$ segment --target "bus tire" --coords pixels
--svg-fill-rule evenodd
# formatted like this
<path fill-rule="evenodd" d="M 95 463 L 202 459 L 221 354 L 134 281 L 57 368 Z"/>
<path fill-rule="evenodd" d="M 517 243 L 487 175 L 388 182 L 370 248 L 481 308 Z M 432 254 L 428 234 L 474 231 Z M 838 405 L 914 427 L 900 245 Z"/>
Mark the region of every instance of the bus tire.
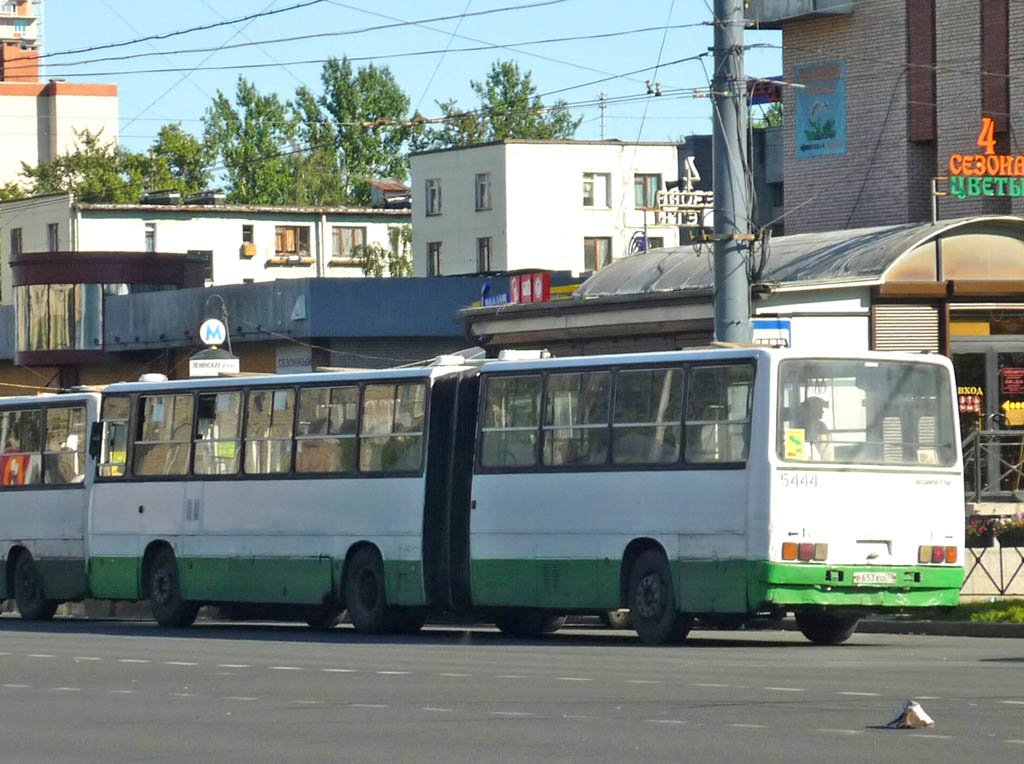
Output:
<path fill-rule="evenodd" d="M 388 630 L 389 622 L 389 610 L 387 605 L 385 581 L 382 560 L 376 549 L 369 547 L 362 547 L 354 553 L 349 563 L 344 582 L 345 602 L 351 622 L 357 631 L 368 634 L 378 634 Z"/>
<path fill-rule="evenodd" d="M 311 629 L 319 631 L 324 631 L 332 629 L 340 623 L 345 610 L 335 607 L 318 608 L 308 613 L 305 620 Z"/>
<path fill-rule="evenodd" d="M 176 558 L 172 550 L 164 548 L 158 551 L 149 566 L 146 588 L 153 618 L 162 626 L 172 628 L 182 628 L 190 626 L 196 619 L 199 608 L 199 604 L 184 600 L 181 594 L 179 573 Z"/>
<path fill-rule="evenodd" d="M 804 636 L 814 644 L 823 645 L 835 645 L 845 642 L 855 633 L 859 620 L 856 616 L 843 616 L 811 611 L 799 611 L 795 614 L 797 625 Z"/>
<path fill-rule="evenodd" d="M 523 638 L 538 638 L 544 635 L 556 632 L 565 622 L 565 615 L 554 615 L 542 611 L 518 610 L 502 611 L 494 614 L 494 623 L 502 633 L 512 636 Z"/>
<path fill-rule="evenodd" d="M 21 618 L 35 621 L 51 619 L 55 613 L 58 605 L 57 601 L 45 598 L 43 579 L 40 575 L 29 552 L 24 551 L 18 558 L 15 568 L 14 586 L 16 602 Z"/>
<path fill-rule="evenodd" d="M 692 617 L 676 611 L 673 585 L 668 561 L 660 550 L 651 549 L 641 553 L 634 563 L 629 577 L 628 600 L 631 622 L 642 642 L 650 645 L 673 644 L 683 642 L 692 624 Z"/>

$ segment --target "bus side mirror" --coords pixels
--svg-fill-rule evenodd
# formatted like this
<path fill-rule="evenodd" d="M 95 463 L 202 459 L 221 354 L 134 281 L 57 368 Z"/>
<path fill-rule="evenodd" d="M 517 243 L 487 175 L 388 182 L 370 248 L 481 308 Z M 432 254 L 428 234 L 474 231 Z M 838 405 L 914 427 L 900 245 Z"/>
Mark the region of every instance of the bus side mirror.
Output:
<path fill-rule="evenodd" d="M 92 422 L 90 433 L 89 442 L 89 455 L 94 459 L 98 459 L 100 455 L 101 451 L 103 432 L 103 427 L 102 422 Z"/>

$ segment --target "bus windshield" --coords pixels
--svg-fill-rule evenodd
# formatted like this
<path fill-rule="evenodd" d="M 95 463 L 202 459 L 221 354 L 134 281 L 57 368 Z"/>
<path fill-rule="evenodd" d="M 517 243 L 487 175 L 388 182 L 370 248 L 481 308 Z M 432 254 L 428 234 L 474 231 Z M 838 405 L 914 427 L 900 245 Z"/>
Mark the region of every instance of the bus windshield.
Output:
<path fill-rule="evenodd" d="M 863 464 L 950 466 L 956 463 L 957 451 L 948 371 L 941 366 L 898 361 L 802 359 L 781 361 L 779 372 L 777 451 L 780 458 L 787 461 Z"/>

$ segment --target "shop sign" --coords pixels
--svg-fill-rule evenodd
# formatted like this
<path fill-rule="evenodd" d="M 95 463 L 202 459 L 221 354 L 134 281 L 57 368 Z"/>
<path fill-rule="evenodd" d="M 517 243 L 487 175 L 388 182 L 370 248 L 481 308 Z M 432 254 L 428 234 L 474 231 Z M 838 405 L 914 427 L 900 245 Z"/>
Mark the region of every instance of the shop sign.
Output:
<path fill-rule="evenodd" d="M 1024 368 L 1003 368 L 999 370 L 1000 384 L 1000 390 L 1003 395 L 1019 395 L 1024 394 Z"/>
<path fill-rule="evenodd" d="M 949 193 L 960 199 L 983 196 L 994 196 L 1005 197 L 1024 196 L 1024 155 L 1000 155 L 995 152 L 996 143 L 993 119 L 983 116 L 983 123 L 976 144 L 984 152 L 975 154 L 952 154 L 949 161 Z"/>
<path fill-rule="evenodd" d="M 796 110 L 795 118 L 796 156 L 799 159 L 846 154 L 845 61 L 830 61 L 795 68 L 795 80 L 800 86 L 795 90 Z"/>
<path fill-rule="evenodd" d="M 550 272 L 510 276 L 508 302 L 515 303 L 545 302 L 550 300 Z"/>

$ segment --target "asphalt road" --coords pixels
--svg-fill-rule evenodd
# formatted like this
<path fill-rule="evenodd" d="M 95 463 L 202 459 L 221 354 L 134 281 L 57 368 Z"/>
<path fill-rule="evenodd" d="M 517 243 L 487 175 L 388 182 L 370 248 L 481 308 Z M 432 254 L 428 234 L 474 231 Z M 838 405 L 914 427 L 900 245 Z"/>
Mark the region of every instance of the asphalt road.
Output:
<path fill-rule="evenodd" d="M 536 642 L 509 640 L 492 629 L 432 628 L 415 637 L 364 638 L 345 626 L 322 635 L 294 625 L 202 623 L 186 631 L 167 631 L 147 622 L 60 620 L 39 626 L 9 616 L 0 617 L 0 761 L 4 764 L 171 762 L 234 764 L 313 762 L 729 762 L 1015 762 L 1024 758 L 1024 644 L 1020 640 L 864 634 L 837 648 L 814 647 L 794 632 L 694 632 L 687 647 L 643 648 L 631 633 L 572 628 Z M 937 723 L 932 730 L 885 730 L 907 698 L 916 698 Z"/>

